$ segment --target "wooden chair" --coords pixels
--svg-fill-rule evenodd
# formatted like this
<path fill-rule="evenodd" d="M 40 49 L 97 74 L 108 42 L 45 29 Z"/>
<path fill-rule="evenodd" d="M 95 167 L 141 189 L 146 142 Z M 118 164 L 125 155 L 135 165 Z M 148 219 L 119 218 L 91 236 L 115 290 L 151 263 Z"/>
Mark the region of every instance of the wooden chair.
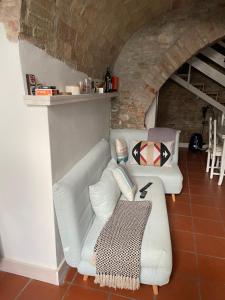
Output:
<path fill-rule="evenodd" d="M 210 179 L 212 179 L 214 175 L 220 175 L 220 169 L 222 153 L 222 146 L 218 144 L 217 131 L 217 121 L 216 119 L 213 121 L 213 123 L 211 119 L 211 135 L 212 133 L 211 140 L 211 144 L 208 150 L 208 157 L 207 161 L 208 171 L 210 167 Z M 211 165 L 210 163 L 211 161 Z"/>
<path fill-rule="evenodd" d="M 212 117 L 210 117 L 209 120 L 209 134 L 208 145 L 208 149 L 206 150 L 207 152 L 207 159 L 206 172 L 208 173 L 210 168 L 212 152 L 212 147 L 213 137 L 212 122 Z"/>

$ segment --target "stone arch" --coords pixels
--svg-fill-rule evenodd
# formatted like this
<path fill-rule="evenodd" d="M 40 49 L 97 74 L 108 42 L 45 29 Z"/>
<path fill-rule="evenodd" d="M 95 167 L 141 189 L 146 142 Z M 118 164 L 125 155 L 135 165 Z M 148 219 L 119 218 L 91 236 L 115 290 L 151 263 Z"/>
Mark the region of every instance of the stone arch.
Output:
<path fill-rule="evenodd" d="M 149 23 L 154 19 L 171 10 L 175 10 L 181 7 L 186 8 L 197 0 L 143 0 L 139 1 L 133 0 L 113 0 L 115 1 L 103 0 L 98 1 L 89 0 L 22 0 L 22 6 L 20 38 L 28 40 L 40 48 L 44 49 L 49 54 L 65 62 L 73 68 L 86 73 L 90 76 L 101 78 L 106 69 L 106 65 L 113 65 L 123 46 L 133 33 L 140 29 L 144 25 Z M 9 2 L 7 0 L 2 1 Z"/>
<path fill-rule="evenodd" d="M 145 114 L 160 88 L 177 69 L 195 54 L 205 47 L 225 37 L 225 21 L 224 17 L 225 7 L 214 3 L 202 6 L 200 5 L 194 6 L 188 10 L 179 10 L 167 13 L 159 20 L 155 20 L 151 26 L 146 26 L 139 31 L 135 33 L 123 48 L 115 64 L 114 69 L 115 73 L 120 77 L 120 97 L 116 101 L 112 102 L 112 128 L 143 128 Z"/>

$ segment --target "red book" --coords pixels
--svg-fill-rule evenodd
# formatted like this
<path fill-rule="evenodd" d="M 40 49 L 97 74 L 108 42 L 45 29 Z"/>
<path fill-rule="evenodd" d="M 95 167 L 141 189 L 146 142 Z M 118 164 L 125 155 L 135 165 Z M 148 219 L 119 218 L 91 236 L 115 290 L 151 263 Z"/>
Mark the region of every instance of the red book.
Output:
<path fill-rule="evenodd" d="M 58 94 L 58 90 L 56 89 L 35 89 L 35 95 L 38 96 L 53 96 Z"/>

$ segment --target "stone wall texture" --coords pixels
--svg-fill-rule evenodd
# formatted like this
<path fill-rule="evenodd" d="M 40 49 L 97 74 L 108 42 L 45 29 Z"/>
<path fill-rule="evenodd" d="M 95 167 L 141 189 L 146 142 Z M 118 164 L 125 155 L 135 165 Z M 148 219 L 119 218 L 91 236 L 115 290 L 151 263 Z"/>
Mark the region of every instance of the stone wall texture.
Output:
<path fill-rule="evenodd" d="M 152 1 L 146 0 L 139 1 L 131 0 L 113 0 L 115 1 L 101 0 L 23 0 L 23 14 L 21 20 L 21 37 L 29 40 L 40 48 L 44 49 L 51 55 L 65 62 L 69 65 L 92 76 L 102 77 L 107 65 L 112 65 L 119 53 L 122 47 L 132 34 L 154 17 L 166 11 L 171 8 L 171 0 Z"/>
<path fill-rule="evenodd" d="M 121 84 L 120 96 L 112 105 L 112 127 L 117 128 L 143 128 L 145 114 L 156 93 L 175 70 L 194 54 L 209 44 L 225 36 L 225 0 L 204 1 L 200 0 L 116 0 L 112 1 L 102 0 L 0 0 L 0 21 L 5 24 L 9 38 L 16 38 L 20 29 L 20 38 L 25 39 L 77 70 L 82 71 L 93 77 L 102 78 L 108 64 L 114 66 L 115 73 L 119 75 Z"/>
<path fill-rule="evenodd" d="M 9 39 L 14 41 L 18 39 L 18 35 L 20 30 L 20 20 L 21 4 L 21 0 L 0 0 L 0 23 L 3 23 L 5 26 L 7 36 Z"/>
<path fill-rule="evenodd" d="M 135 0 L 115 0 L 113 1 L 105 0 L 22 0 L 21 37 L 27 39 L 39 47 L 45 50 L 51 55 L 65 62 L 74 68 L 83 71 L 91 76 L 101 78 L 106 69 L 106 65 L 113 65 L 123 46 L 133 33 L 140 29 L 143 25 L 148 24 L 156 17 L 161 15 L 167 11 L 182 6 L 187 6 L 194 0 L 143 0 L 139 1 Z"/>
<path fill-rule="evenodd" d="M 221 2 L 214 1 L 202 2 L 197 0 L 195 4 L 185 9 L 180 9 L 168 12 L 153 21 L 150 26 L 146 26 L 134 34 L 129 40 L 123 48 L 115 64 L 114 71 L 120 78 L 120 96 L 117 100 L 112 102 L 112 128 L 143 128 L 145 115 L 154 98 L 156 93 L 171 75 L 186 61 L 200 50 L 208 45 L 225 36 L 225 5 Z"/>

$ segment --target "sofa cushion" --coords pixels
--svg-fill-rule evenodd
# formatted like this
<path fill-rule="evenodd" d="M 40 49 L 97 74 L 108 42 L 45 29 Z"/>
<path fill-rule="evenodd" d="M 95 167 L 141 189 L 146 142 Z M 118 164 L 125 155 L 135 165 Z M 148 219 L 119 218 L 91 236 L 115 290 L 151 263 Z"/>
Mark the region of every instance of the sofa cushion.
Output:
<path fill-rule="evenodd" d="M 116 159 L 115 140 L 117 138 L 122 138 L 126 140 L 128 147 L 129 148 L 132 141 L 135 140 L 148 140 L 148 130 L 144 129 L 111 129 L 110 134 L 111 153 L 112 157 Z M 178 163 L 178 154 L 179 140 L 180 132 L 178 129 L 176 133 L 176 138 L 174 148 L 174 153 L 172 162 Z"/>
<path fill-rule="evenodd" d="M 175 142 L 176 138 L 176 134 L 177 132 L 175 129 L 171 128 L 157 127 L 153 127 L 155 128 L 149 128 L 148 131 L 148 140 L 151 140 L 157 142 L 166 142 L 171 141 Z M 174 145 L 172 151 L 174 154 Z"/>
<path fill-rule="evenodd" d="M 157 176 L 162 179 L 164 186 L 165 193 L 172 194 L 178 194 L 181 192 L 182 188 L 183 177 L 177 164 L 178 162 L 178 153 L 179 139 L 180 131 L 176 131 L 176 137 L 174 153 L 172 161 L 171 167 L 162 168 L 158 168 L 153 166 L 147 166 L 132 165 L 128 162 L 126 166 L 130 173 L 135 176 Z M 110 135 L 111 153 L 112 157 L 116 157 L 115 152 L 115 138 L 124 138 L 129 146 L 133 140 L 148 140 L 148 130 L 140 129 L 112 129 Z"/>
<path fill-rule="evenodd" d="M 98 218 L 105 222 L 109 219 L 113 212 L 121 193 L 118 185 L 114 178 L 113 173 L 112 175 L 112 170 L 117 167 L 117 165 L 115 161 L 111 160 L 105 170 L 104 170 L 102 175 L 100 179 L 96 184 L 89 186 L 89 192 L 91 204 L 97 218 Z"/>
<path fill-rule="evenodd" d="M 178 194 L 180 193 L 182 189 L 183 177 L 177 164 L 173 163 L 171 167 L 167 167 L 159 168 L 152 166 L 144 166 L 128 164 L 126 166 L 127 169 L 132 176 L 154 176 L 158 177 L 162 180 L 164 188 L 164 192 L 170 194 Z"/>
<path fill-rule="evenodd" d="M 138 190 L 150 181 L 154 183 L 149 187 L 145 200 L 152 200 L 152 210 L 147 223 L 146 226 L 142 242 L 141 255 L 141 283 L 151 283 L 149 284 L 159 283 L 164 284 L 168 282 L 172 267 L 172 262 L 171 245 L 169 228 L 167 212 L 165 198 L 162 183 L 160 179 L 155 177 L 134 177 L 133 179 L 138 187 Z M 77 270 L 84 273 L 83 266 L 91 263 L 95 244 L 100 232 L 104 225 L 104 223 L 96 218 L 88 234 L 83 247 L 81 257 L 81 262 Z M 150 268 L 154 270 L 162 270 L 164 275 L 166 275 L 161 282 L 160 272 L 154 272 L 155 275 L 154 282 L 150 282 L 149 279 L 153 275 L 146 272 L 144 277 L 143 275 L 143 270 L 146 268 Z M 135 197 L 135 201 L 141 201 L 140 196 L 140 192 L 138 191 Z"/>
<path fill-rule="evenodd" d="M 112 170 L 113 175 L 122 193 L 127 200 L 132 201 L 134 200 L 135 193 L 136 191 L 136 186 L 133 182 L 133 181 L 130 177 L 129 172 L 126 168 L 122 166 L 118 166 L 118 167 Z"/>
<path fill-rule="evenodd" d="M 103 171 L 110 160 L 110 152 L 109 143 L 105 140 L 101 140 L 78 162 L 74 166 L 66 175 L 53 186 L 53 194 L 55 209 L 61 240 L 66 261 L 70 266 L 77 267 L 80 261 L 81 251 L 84 241 L 95 216 L 91 206 L 89 195 L 89 186 L 97 182 L 101 176 Z"/>

